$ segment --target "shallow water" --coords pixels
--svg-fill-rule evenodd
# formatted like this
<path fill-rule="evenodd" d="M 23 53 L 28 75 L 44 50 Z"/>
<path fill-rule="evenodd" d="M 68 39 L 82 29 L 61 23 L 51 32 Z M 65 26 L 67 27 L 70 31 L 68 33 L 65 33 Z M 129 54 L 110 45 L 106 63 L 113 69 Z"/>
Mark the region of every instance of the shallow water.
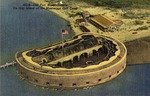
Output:
<path fill-rule="evenodd" d="M 56 15 L 47 11 L 48 10 L 13 10 L 14 5 L 15 6 L 19 6 L 24 3 L 28 1 L 26 0 L 1 0 L 0 10 L 1 14 L 1 26 L 0 31 L 1 51 L 0 55 L 1 57 L 0 64 L 4 64 L 5 62 L 9 62 L 15 60 L 14 56 L 17 51 L 19 51 L 31 48 L 44 46 L 45 45 L 60 41 L 61 39 L 61 30 L 65 28 L 66 29 L 70 30 L 67 26 L 68 23 Z M 4 69 L 0 69 L 0 96 L 150 96 L 150 91 L 149 93 L 150 87 L 150 64 L 146 65 L 142 65 L 128 66 L 124 72 L 116 78 L 110 81 L 87 90 L 79 89 L 77 91 L 71 90 L 61 90 L 43 89 L 40 87 L 36 87 L 26 81 L 19 79 L 21 78 L 17 75 L 15 67 L 9 67 Z M 71 37 L 72 35 L 73 37 L 73 33 L 71 30 L 71 34 L 67 35 L 66 39 Z"/>
<path fill-rule="evenodd" d="M 1 60 L 0 62 L 3 63 L 14 60 L 14 54 L 18 51 L 30 48 L 39 47 L 56 42 L 60 41 L 61 39 L 61 33 L 62 29 L 68 29 L 70 33 L 70 34 L 65 36 L 66 39 L 70 38 L 73 34 L 69 27 L 67 27 L 68 22 L 64 21 L 63 19 L 52 13 L 46 10 L 18 10 L 14 10 L 13 7 L 16 6 L 22 6 L 25 2 L 26 4 L 27 0 L 20 0 L 22 1 L 16 0 L 2 0 L 1 3 L 0 8 L 1 6 L 1 31 L 0 29 L 1 37 Z"/>

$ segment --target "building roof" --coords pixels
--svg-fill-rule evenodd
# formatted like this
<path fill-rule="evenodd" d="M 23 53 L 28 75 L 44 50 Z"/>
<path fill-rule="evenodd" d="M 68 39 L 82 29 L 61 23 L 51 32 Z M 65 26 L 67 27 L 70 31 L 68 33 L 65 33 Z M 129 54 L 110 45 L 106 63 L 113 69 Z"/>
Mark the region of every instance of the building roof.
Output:
<path fill-rule="evenodd" d="M 82 22 L 86 22 L 85 19 L 76 19 L 76 22 L 81 23 Z"/>
<path fill-rule="evenodd" d="M 97 15 L 92 18 L 90 19 L 100 25 L 104 28 L 106 28 L 112 25 L 116 24 L 114 21 L 107 17 L 103 15 Z"/>

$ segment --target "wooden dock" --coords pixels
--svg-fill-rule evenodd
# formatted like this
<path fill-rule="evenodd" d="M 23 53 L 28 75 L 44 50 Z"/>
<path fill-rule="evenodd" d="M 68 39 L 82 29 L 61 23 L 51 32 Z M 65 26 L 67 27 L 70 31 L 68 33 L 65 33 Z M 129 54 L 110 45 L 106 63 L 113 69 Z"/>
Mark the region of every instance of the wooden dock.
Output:
<path fill-rule="evenodd" d="M 7 64 L 0 65 L 0 69 L 2 69 L 10 66 L 14 66 L 16 63 L 16 61 L 12 61 L 14 62 L 5 63 Z"/>

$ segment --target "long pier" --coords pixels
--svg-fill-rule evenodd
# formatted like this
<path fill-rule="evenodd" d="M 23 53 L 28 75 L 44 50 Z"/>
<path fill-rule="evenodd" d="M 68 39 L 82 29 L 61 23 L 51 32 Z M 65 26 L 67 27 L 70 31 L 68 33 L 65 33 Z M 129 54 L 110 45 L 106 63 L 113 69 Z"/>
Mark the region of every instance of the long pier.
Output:
<path fill-rule="evenodd" d="M 14 62 L 9 62 L 8 64 L 8 62 L 2 65 L 0 65 L 0 69 L 2 69 L 10 66 L 14 66 L 16 63 L 16 61 L 12 61 Z"/>

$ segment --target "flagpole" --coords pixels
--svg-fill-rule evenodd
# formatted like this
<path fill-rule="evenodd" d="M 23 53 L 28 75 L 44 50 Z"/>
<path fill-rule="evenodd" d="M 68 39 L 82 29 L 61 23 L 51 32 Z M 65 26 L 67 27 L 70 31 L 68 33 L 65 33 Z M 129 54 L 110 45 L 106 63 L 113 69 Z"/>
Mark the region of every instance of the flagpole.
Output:
<path fill-rule="evenodd" d="M 63 33 L 61 32 L 62 44 L 62 56 L 64 56 L 64 45 L 63 47 L 64 40 Z"/>
<path fill-rule="evenodd" d="M 62 36 L 61 35 L 62 39 L 62 56 L 64 56 L 64 35 L 69 33 L 68 32 L 68 31 L 63 29 L 61 34 Z"/>

